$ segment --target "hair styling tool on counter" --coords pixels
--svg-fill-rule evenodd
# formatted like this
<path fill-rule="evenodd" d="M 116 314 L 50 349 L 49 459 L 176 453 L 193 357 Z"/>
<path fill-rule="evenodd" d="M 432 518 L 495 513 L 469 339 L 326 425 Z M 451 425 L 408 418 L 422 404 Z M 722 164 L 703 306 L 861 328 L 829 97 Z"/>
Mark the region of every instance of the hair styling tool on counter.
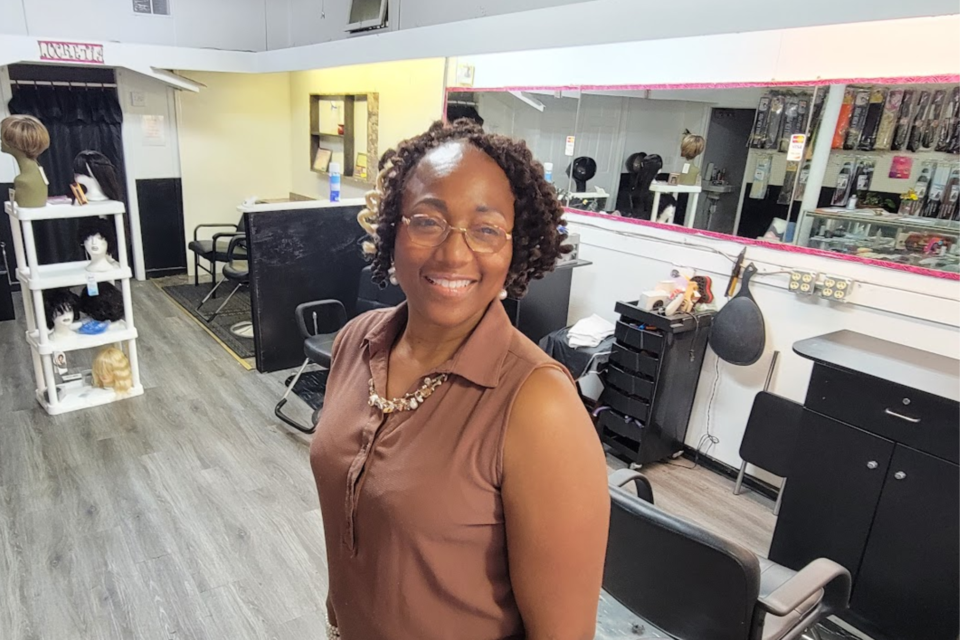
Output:
<path fill-rule="evenodd" d="M 722 307 L 714 319 L 710 337 L 709 344 L 718 357 L 734 365 L 745 366 L 753 364 L 759 360 L 765 347 L 765 326 L 763 316 L 749 290 L 750 280 L 757 270 L 754 264 L 750 263 L 744 270 L 740 288 L 736 295 Z"/>
<path fill-rule="evenodd" d="M 741 272 L 745 256 L 746 248 L 745 246 L 741 251 L 736 261 L 731 274 L 731 278 L 725 293 L 725 297 L 729 298 L 734 294 Z"/>

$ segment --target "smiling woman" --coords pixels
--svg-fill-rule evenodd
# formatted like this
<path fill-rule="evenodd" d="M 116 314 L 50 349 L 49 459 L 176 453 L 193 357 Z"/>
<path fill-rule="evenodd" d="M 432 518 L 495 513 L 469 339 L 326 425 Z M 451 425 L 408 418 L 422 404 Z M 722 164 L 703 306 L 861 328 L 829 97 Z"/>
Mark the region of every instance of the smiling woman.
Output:
<path fill-rule="evenodd" d="M 330 577 L 328 637 L 370 640 L 384 638 L 583 639 L 594 636 L 609 513 L 605 459 L 595 432 L 568 373 L 512 326 L 498 298 L 523 295 L 530 280 L 551 270 L 561 252 L 561 207 L 525 144 L 485 132 L 463 120 L 451 126 L 439 124 L 387 154 L 370 207 L 360 218 L 374 235 L 370 247 L 376 279 L 396 281 L 408 297 L 405 305 L 362 315 L 341 331 L 335 343 L 324 408 L 310 452 L 323 514 Z"/>

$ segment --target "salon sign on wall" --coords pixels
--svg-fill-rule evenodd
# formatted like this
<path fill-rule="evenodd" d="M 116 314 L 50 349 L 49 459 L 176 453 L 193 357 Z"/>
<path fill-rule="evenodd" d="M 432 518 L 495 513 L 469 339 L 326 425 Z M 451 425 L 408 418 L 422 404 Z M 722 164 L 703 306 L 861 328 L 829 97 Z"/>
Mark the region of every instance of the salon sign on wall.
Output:
<path fill-rule="evenodd" d="M 41 61 L 64 62 L 91 64 L 104 64 L 104 58 L 103 45 L 99 44 L 52 41 L 42 41 L 38 41 Z"/>

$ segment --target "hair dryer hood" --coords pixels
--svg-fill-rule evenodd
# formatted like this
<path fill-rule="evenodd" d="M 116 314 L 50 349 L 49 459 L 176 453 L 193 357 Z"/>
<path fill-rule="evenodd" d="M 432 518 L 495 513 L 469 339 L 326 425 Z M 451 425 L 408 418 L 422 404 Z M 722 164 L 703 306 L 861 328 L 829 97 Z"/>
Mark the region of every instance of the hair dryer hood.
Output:
<path fill-rule="evenodd" d="M 578 157 L 567 167 L 567 175 L 575 181 L 577 191 L 582 192 L 586 190 L 586 182 L 595 176 L 597 169 L 596 161 L 592 158 L 588 157 Z"/>

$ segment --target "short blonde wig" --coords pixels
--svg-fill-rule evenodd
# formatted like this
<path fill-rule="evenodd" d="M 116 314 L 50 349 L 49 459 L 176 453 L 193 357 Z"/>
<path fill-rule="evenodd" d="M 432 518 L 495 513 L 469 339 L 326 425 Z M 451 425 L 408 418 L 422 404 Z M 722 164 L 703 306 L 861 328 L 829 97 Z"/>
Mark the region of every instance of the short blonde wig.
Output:
<path fill-rule="evenodd" d="M 27 115 L 12 115 L 0 121 L 0 139 L 9 147 L 23 152 L 30 159 L 35 160 L 50 147 L 50 138 L 47 129 L 37 118 Z"/>
<path fill-rule="evenodd" d="M 701 136 L 687 133 L 683 137 L 681 145 L 681 156 L 687 160 L 692 160 L 701 154 L 705 148 L 705 139 Z"/>
<path fill-rule="evenodd" d="M 92 371 L 93 385 L 98 388 L 111 388 L 118 394 L 127 394 L 132 388 L 133 384 L 130 364 L 126 355 L 119 349 L 115 347 L 105 347 L 98 352 L 93 362 Z"/>

